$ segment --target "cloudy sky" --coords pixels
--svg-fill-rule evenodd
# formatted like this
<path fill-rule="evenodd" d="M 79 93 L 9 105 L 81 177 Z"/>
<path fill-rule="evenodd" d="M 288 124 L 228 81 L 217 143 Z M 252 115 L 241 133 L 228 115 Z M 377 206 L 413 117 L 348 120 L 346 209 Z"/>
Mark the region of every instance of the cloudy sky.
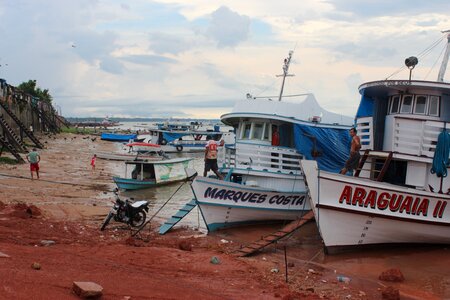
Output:
<path fill-rule="evenodd" d="M 286 0 L 282 1 L 256 0 L 159 0 L 155 1 L 139 0 L 0 0 L 0 76 L 13 86 L 35 78 L 39 87 L 49 89 L 54 98 L 54 103 L 64 116 L 168 117 L 215 118 L 230 111 L 235 101 L 243 99 L 247 93 L 257 96 L 278 95 L 281 83 L 276 75 L 282 72 L 282 63 L 290 50 L 294 50 L 290 72 L 296 75 L 288 79 L 285 89 L 285 94 L 314 93 L 320 104 L 328 110 L 352 116 L 356 111 L 359 99 L 357 88 L 362 82 L 383 79 L 400 70 L 406 57 L 419 54 L 419 63 L 413 75 L 414 79 L 436 80 L 446 39 L 441 31 L 450 29 L 450 0 L 418 0 Z M 396 79 L 409 77 L 406 69 L 390 77 Z M 436 47 L 421 53 L 434 43 Z M 444 81 L 450 81 L 448 73 Z"/>

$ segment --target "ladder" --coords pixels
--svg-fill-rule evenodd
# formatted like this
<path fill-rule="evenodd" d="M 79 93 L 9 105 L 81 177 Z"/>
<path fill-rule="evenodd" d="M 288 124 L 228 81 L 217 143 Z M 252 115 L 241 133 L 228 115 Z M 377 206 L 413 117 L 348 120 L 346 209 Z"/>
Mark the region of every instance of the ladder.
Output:
<path fill-rule="evenodd" d="M 370 177 L 375 179 L 377 181 L 382 181 L 388 169 L 393 156 L 393 152 L 373 151 L 366 149 L 359 163 L 358 167 L 355 172 L 354 177 L 359 177 L 361 170 L 369 171 Z M 369 157 L 373 159 L 371 161 L 372 165 L 369 170 L 363 168 L 366 162 Z M 378 165 L 382 164 L 382 167 L 380 169 L 374 168 L 374 165 Z M 382 161 L 375 161 L 380 160 Z"/>
<path fill-rule="evenodd" d="M 16 159 L 19 162 L 25 162 L 16 149 L 13 145 L 9 143 L 3 135 L 0 135 L 0 143 L 2 146 L 2 150 L 5 146 L 9 151 Z M 0 152 L 1 154 L 1 150 Z"/>
<path fill-rule="evenodd" d="M 0 101 L 0 105 L 16 123 L 21 129 L 22 131 L 26 133 L 26 134 L 33 142 L 38 148 L 44 148 L 43 144 L 34 136 L 33 132 L 30 131 L 17 117 L 9 108 L 4 102 Z"/>
<path fill-rule="evenodd" d="M 254 242 L 240 249 L 236 250 L 233 254 L 238 257 L 243 257 L 248 256 L 281 239 L 292 233 L 308 222 L 314 219 L 314 214 L 312 210 L 299 219 L 293 221 L 278 231 L 264 237 L 260 240 Z"/>
<path fill-rule="evenodd" d="M 163 235 L 166 233 L 182 219 L 197 205 L 195 199 L 192 199 L 191 201 L 187 203 L 174 215 L 161 226 L 159 230 L 159 234 Z"/>
<path fill-rule="evenodd" d="M 63 117 L 56 114 L 54 115 L 58 121 L 68 128 L 70 128 L 70 123 L 64 118 Z"/>
<path fill-rule="evenodd" d="M 26 152 L 27 149 L 25 144 L 20 138 L 9 125 L 3 117 L 3 115 L 0 115 L 0 124 L 3 128 L 5 134 L 6 133 L 9 138 L 9 141 L 14 141 L 14 142 L 21 152 Z"/>
<path fill-rule="evenodd" d="M 54 133 L 58 133 L 60 130 L 59 128 L 54 121 L 50 120 L 50 119 L 46 114 L 45 112 L 40 109 L 38 109 L 40 108 L 36 105 L 31 104 L 32 108 L 38 115 L 44 123 L 48 128 L 48 129 Z"/>

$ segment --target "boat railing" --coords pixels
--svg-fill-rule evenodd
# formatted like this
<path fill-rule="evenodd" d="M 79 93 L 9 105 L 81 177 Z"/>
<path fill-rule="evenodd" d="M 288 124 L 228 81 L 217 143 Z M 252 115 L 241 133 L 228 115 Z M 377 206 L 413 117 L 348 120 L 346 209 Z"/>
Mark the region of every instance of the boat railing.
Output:
<path fill-rule="evenodd" d="M 428 157 L 433 158 L 436 147 L 438 136 L 442 131 L 445 126 L 445 122 L 426 120 L 420 120 L 411 118 L 395 117 L 393 127 L 393 136 L 392 147 L 394 152 L 404 153 L 408 154 Z"/>
<path fill-rule="evenodd" d="M 297 153 L 295 149 L 284 147 L 269 146 L 265 145 L 243 144 L 238 143 L 232 147 L 225 147 L 224 162 L 226 166 L 230 168 L 254 170 L 259 171 L 268 171 L 289 174 L 297 173 L 301 170 L 300 165 L 300 161 L 303 156 Z"/>
<path fill-rule="evenodd" d="M 383 151 L 392 151 L 401 154 L 405 154 L 433 158 L 436 147 L 438 135 L 440 134 L 445 126 L 445 122 L 421 119 L 399 116 L 388 116 L 386 120 L 385 136 L 383 148 Z M 361 141 L 361 150 L 374 150 L 373 141 L 373 124 L 372 117 L 366 117 L 357 119 L 357 128 Z"/>
<path fill-rule="evenodd" d="M 358 118 L 356 124 L 356 128 L 361 141 L 361 150 L 364 150 L 369 149 L 369 150 L 373 149 L 373 118 L 371 117 L 366 117 L 362 118 Z"/>

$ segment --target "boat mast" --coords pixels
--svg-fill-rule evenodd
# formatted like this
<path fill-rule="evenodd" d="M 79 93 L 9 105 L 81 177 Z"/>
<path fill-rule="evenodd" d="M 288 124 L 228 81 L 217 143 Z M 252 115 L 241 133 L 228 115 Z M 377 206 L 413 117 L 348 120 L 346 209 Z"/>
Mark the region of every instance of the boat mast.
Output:
<path fill-rule="evenodd" d="M 447 65 L 449 59 L 450 53 L 450 30 L 446 30 L 448 31 L 443 31 L 443 33 L 448 33 L 447 36 L 447 45 L 446 49 L 441 66 L 438 76 L 437 82 L 443 82 L 444 80 L 444 76 L 446 71 Z"/>
<path fill-rule="evenodd" d="M 289 55 L 284 61 L 283 70 L 283 74 L 281 75 L 277 75 L 277 78 L 283 76 L 281 89 L 278 101 L 281 101 L 283 93 L 284 88 L 285 80 L 287 76 L 295 76 L 291 74 L 288 74 L 288 71 L 290 63 L 292 57 L 293 51 L 291 51 L 293 50 L 289 51 Z"/>

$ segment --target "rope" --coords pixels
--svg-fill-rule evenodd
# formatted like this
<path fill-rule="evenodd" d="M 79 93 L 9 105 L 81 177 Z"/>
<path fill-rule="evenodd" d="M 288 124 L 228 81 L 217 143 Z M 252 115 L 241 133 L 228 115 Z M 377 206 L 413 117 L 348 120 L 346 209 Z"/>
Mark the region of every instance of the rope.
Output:
<path fill-rule="evenodd" d="M 432 167 L 430 172 L 438 177 L 447 177 L 447 167 L 449 164 L 450 140 L 450 136 L 446 129 L 446 125 L 445 124 L 443 131 L 439 134 L 437 143 L 433 159 Z"/>
<path fill-rule="evenodd" d="M 98 185 L 84 184 L 80 184 L 82 183 L 75 184 L 72 182 L 67 182 L 51 180 L 41 179 L 34 179 L 41 182 L 47 182 L 59 184 L 71 185 L 71 186 L 75 185 L 80 186 L 84 186 L 94 188 L 98 187 Z M 17 175 L 12 175 L 0 173 L 0 176 L 12 178 L 17 178 L 22 179 L 31 180 L 31 178 L 23 176 Z"/>
<path fill-rule="evenodd" d="M 417 55 L 418 58 L 422 58 L 429 54 L 429 53 L 445 39 L 446 35 L 444 35 L 434 42 L 429 46 Z M 395 71 L 390 75 L 386 77 L 386 81 L 387 80 L 407 68 L 406 66 L 402 66 L 396 71 Z"/>
<path fill-rule="evenodd" d="M 133 237 L 137 235 L 146 225 L 152 221 L 152 220 L 165 206 L 173 197 L 185 184 L 185 183 L 189 181 L 187 180 L 183 182 L 175 191 L 168 199 L 149 220 L 148 220 L 136 231 L 130 235 Z"/>

